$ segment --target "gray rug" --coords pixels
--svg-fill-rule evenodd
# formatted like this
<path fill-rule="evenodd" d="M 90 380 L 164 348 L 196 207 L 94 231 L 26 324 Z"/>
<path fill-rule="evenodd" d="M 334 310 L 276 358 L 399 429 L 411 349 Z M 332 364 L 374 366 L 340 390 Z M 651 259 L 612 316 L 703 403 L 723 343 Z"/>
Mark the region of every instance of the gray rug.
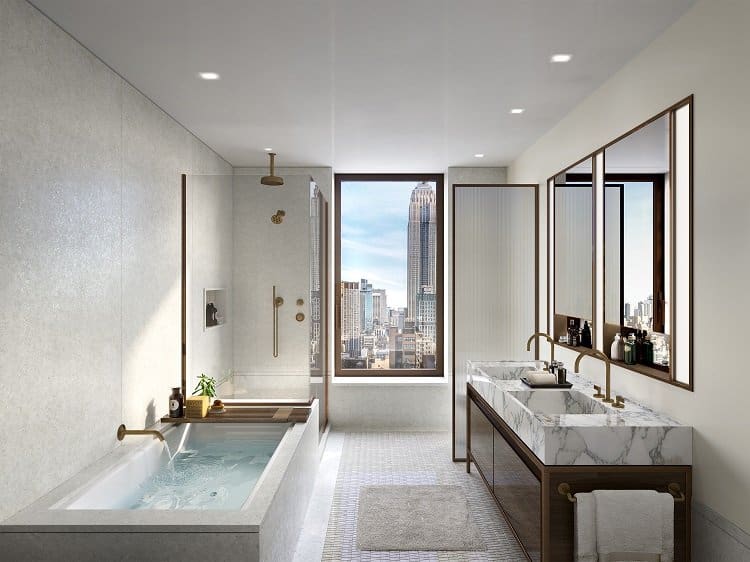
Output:
<path fill-rule="evenodd" d="M 472 519 L 464 490 L 460 487 L 439 485 L 387 485 L 362 487 L 360 491 L 358 515 L 357 544 L 358 549 L 368 551 L 474 551 L 487 549 Z"/>

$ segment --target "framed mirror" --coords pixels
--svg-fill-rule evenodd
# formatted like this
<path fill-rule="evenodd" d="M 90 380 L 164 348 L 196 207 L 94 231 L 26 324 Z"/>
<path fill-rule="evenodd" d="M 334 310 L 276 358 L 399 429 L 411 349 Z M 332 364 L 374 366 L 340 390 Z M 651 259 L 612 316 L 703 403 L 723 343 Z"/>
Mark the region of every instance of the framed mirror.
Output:
<path fill-rule="evenodd" d="M 693 97 L 689 96 L 655 116 L 548 180 L 550 253 L 548 274 L 550 322 L 556 342 L 577 347 L 591 339 L 592 347 L 604 353 L 618 366 L 691 390 L 693 386 L 692 373 L 692 125 Z M 591 335 L 582 343 L 582 326 L 588 323 Z M 577 329 L 579 336 L 577 342 L 570 339 Z"/>
<path fill-rule="evenodd" d="M 554 299 L 554 337 L 556 341 L 575 347 L 579 346 L 592 347 L 593 341 L 594 295 L 594 274 L 592 252 L 594 242 L 593 235 L 593 162 L 590 157 L 554 176 L 550 197 L 554 202 L 554 213 L 551 228 L 554 233 L 553 243 Z"/>
<path fill-rule="evenodd" d="M 665 262 L 670 250 L 671 236 L 668 222 L 670 168 L 669 131 L 669 115 L 665 114 L 606 148 L 604 154 L 605 167 L 604 182 L 604 351 L 611 359 L 625 363 L 630 367 L 655 375 L 669 372 L 670 356 L 670 323 L 667 312 L 671 297 L 669 270 Z"/>
<path fill-rule="evenodd" d="M 691 330 L 691 171 L 692 136 L 689 116 L 692 109 L 692 98 L 688 98 L 649 120 L 604 148 L 603 198 L 604 202 L 603 225 L 604 324 L 603 351 L 614 363 L 631 370 L 681 386 L 692 387 L 690 337 L 683 337 L 678 347 L 675 332 L 690 334 Z M 678 371 L 673 366 L 679 353 L 682 368 Z"/>

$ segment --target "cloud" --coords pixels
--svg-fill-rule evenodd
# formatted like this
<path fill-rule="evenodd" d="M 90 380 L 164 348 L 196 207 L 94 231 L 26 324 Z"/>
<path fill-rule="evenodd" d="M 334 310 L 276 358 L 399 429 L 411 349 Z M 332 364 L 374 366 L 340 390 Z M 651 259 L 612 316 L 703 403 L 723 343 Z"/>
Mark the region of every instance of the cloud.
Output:
<path fill-rule="evenodd" d="M 418 182 L 386 181 L 381 182 L 343 182 L 341 188 L 341 242 L 342 280 L 355 282 L 365 277 L 375 288 L 386 289 L 389 307 L 406 307 L 407 245 L 408 209 L 412 190 Z"/>

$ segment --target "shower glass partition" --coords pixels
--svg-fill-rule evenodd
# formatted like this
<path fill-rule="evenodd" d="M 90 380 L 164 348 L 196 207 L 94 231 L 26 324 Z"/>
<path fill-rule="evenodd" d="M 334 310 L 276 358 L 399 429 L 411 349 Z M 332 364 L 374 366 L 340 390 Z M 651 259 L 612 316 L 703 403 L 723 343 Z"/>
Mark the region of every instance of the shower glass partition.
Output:
<path fill-rule="evenodd" d="M 199 376 L 203 374 L 216 379 L 217 397 L 223 400 L 291 401 L 306 401 L 313 397 L 320 399 L 321 424 L 325 424 L 327 384 L 326 359 L 326 223 L 327 203 L 314 181 L 307 175 L 287 175 L 283 186 L 265 186 L 260 183 L 260 175 L 183 175 L 183 385 L 186 397 L 192 394 Z"/>

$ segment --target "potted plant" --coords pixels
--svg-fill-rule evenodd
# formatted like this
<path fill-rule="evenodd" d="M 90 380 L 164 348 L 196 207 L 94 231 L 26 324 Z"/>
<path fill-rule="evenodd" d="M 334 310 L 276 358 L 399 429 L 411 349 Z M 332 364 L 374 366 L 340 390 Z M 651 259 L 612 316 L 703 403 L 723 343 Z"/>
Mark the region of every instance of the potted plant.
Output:
<path fill-rule="evenodd" d="M 197 384 L 193 392 L 193 396 L 187 400 L 186 416 L 202 418 L 207 415 L 210 400 L 216 395 L 216 381 L 214 377 L 209 377 L 202 373 L 198 379 Z"/>
<path fill-rule="evenodd" d="M 197 384 L 192 394 L 194 395 L 206 396 L 210 399 L 216 396 L 216 379 L 213 377 L 209 377 L 202 373 L 198 378 Z"/>

